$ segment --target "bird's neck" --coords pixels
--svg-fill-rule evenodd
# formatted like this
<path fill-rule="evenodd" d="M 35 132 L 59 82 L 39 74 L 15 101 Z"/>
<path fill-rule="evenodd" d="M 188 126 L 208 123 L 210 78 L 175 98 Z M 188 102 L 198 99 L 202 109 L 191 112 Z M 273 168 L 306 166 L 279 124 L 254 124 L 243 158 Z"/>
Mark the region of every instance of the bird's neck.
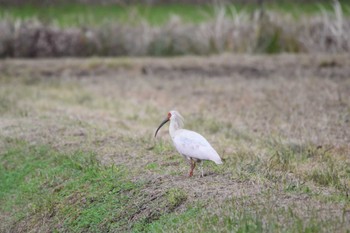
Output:
<path fill-rule="evenodd" d="M 176 131 L 182 128 L 180 123 L 174 120 L 172 121 L 170 121 L 169 132 L 170 135 L 173 139 L 175 135 L 175 133 Z"/>

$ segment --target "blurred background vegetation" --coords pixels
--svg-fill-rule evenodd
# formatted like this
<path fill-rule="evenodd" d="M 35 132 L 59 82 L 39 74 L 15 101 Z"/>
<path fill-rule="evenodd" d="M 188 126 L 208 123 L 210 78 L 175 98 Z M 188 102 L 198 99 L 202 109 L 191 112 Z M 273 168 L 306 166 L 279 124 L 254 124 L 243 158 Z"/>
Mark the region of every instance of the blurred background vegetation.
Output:
<path fill-rule="evenodd" d="M 62 26 L 75 26 L 83 24 L 99 24 L 111 21 L 122 21 L 126 22 L 130 20 L 130 16 L 138 16 L 137 20 L 145 20 L 149 23 L 155 25 L 163 24 L 170 20 L 171 16 L 176 15 L 186 22 L 193 23 L 197 23 L 209 20 L 213 18 L 218 7 L 224 7 L 229 14 L 233 10 L 239 12 L 247 12 L 251 13 L 260 9 L 261 5 L 267 10 L 287 14 L 291 14 L 296 17 L 304 15 L 314 15 L 326 12 L 332 12 L 334 1 L 324 0 L 296 1 L 284 0 L 280 1 L 264 0 L 254 0 L 242 1 L 238 0 L 224 1 L 198 1 L 194 0 L 180 1 L 123 1 L 119 0 L 93 1 L 95 0 L 55 1 L 33 0 L 29 1 L 17 0 L 13 1 L 7 0 L 0 1 L 3 6 L 0 10 L 1 17 L 12 16 L 19 19 L 25 19 L 36 18 L 46 22 L 55 22 Z M 339 1 L 345 14 L 349 16 L 350 8 L 350 1 Z"/>
<path fill-rule="evenodd" d="M 23 0 L 1 0 L 0 15 L 0 57 L 46 57 L 69 56 L 143 56 L 148 55 L 167 56 L 188 54 L 203 55 L 222 53 L 261 53 L 300 52 L 309 53 L 318 52 L 329 53 L 348 52 L 350 47 L 348 38 L 350 38 L 350 1 L 328 1 L 324 0 L 298 1 L 286 1 L 258 0 L 242 1 L 238 0 L 224 1 L 198 1 L 194 0 L 180 1 L 146 1 L 132 1 L 110 0 L 101 1 L 89 0 L 63 1 Z"/>

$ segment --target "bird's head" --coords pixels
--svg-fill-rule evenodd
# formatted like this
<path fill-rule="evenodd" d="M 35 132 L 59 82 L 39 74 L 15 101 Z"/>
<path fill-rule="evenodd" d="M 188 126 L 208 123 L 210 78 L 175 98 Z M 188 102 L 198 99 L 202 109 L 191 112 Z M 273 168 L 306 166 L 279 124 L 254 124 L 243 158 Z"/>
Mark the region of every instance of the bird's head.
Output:
<path fill-rule="evenodd" d="M 177 126 L 179 128 L 183 126 L 183 118 L 180 114 L 180 113 L 174 110 L 168 112 L 167 116 L 159 126 L 156 131 L 155 136 L 155 138 L 157 134 L 161 127 L 169 121 L 174 122 Z"/>

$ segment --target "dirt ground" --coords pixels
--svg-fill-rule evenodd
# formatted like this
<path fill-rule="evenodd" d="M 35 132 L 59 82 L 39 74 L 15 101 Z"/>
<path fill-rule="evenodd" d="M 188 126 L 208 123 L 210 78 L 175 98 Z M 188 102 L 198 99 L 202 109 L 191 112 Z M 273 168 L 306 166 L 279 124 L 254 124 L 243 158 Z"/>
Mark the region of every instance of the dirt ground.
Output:
<path fill-rule="evenodd" d="M 310 55 L 242 56 L 223 55 L 203 58 L 195 57 L 169 58 L 107 59 L 7 60 L 0 60 L 0 150 L 3 150 L 5 139 L 14 138 L 22 139 L 32 144 L 48 144 L 59 151 L 78 150 L 95 151 L 103 164 L 115 164 L 127 167 L 133 180 L 147 182 L 149 200 L 142 200 L 142 209 L 135 218 L 151 214 L 148 208 L 154 197 L 173 186 L 185 190 L 189 198 L 176 211 L 181 212 L 188 203 L 215 199 L 217 204 L 233 198 L 249 197 L 248 203 L 267 203 L 272 209 L 292 206 L 296 214 L 302 218 L 310 218 L 310 208 L 318 218 L 330 221 L 341 219 L 339 225 L 335 224 L 333 230 L 341 232 L 350 226 L 350 206 L 348 196 L 350 184 L 349 174 L 350 156 L 350 55 Z M 207 161 L 204 166 L 205 178 L 200 178 L 198 169 L 192 179 L 187 177 L 189 166 L 173 148 L 165 126 L 155 140 L 153 136 L 157 127 L 166 116 L 167 111 L 177 109 L 185 117 L 185 128 L 199 132 L 207 138 L 224 160 L 224 165 L 219 167 Z M 300 192 L 287 192 L 285 185 L 306 184 L 317 196 Z M 326 182 L 314 174 L 328 170 L 336 173 L 337 181 Z M 345 197 L 345 201 L 324 201 L 336 195 Z M 330 159 L 334 167 L 329 170 Z M 269 196 L 261 195 L 269 190 Z"/>

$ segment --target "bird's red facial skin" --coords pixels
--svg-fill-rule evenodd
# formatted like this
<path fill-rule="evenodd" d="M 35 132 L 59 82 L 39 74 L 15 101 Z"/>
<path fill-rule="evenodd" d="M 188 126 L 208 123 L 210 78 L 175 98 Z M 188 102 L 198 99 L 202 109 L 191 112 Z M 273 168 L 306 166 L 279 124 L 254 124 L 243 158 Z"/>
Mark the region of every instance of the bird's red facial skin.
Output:
<path fill-rule="evenodd" d="M 169 111 L 168 115 L 168 119 L 172 118 L 171 117 L 171 113 Z"/>

